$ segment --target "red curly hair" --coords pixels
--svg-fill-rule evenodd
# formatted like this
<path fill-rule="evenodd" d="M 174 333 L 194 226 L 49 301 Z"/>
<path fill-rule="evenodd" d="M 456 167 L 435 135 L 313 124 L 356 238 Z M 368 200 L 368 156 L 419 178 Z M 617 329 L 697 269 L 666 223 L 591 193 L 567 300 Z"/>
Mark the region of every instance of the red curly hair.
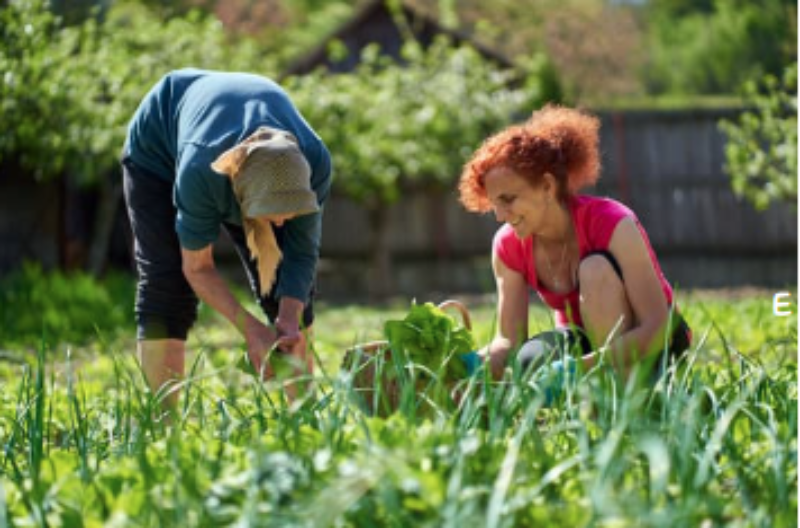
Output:
<path fill-rule="evenodd" d="M 496 167 L 505 167 L 523 176 L 533 185 L 540 183 L 545 173 L 552 174 L 558 183 L 558 193 L 561 200 L 595 183 L 599 177 L 600 168 L 599 153 L 599 118 L 571 108 L 548 105 L 536 112 L 524 123 L 511 126 L 484 141 L 465 166 L 461 175 L 459 185 L 460 200 L 467 210 L 474 212 L 489 212 L 493 207 L 487 196 L 484 183 L 485 175 Z"/>

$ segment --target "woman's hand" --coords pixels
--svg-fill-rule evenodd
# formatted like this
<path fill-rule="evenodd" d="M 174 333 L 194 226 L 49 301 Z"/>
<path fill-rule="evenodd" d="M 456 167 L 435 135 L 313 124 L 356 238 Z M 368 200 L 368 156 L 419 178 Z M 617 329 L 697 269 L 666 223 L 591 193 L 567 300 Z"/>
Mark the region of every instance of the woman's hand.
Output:
<path fill-rule="evenodd" d="M 308 349 L 308 341 L 311 331 L 311 326 L 301 331 L 299 321 L 304 309 L 304 303 L 297 299 L 289 297 L 281 297 L 279 305 L 279 312 L 275 324 L 278 336 L 277 347 L 281 352 L 291 355 L 295 368 L 294 373 L 296 377 L 303 377 L 313 372 L 313 364 Z"/>
<path fill-rule="evenodd" d="M 478 353 L 483 359 L 484 364 L 487 365 L 494 380 L 498 380 L 502 379 L 504 373 L 507 365 L 508 357 L 513 345 L 510 340 L 500 337 L 496 337 L 490 344 L 479 351 Z"/>
<path fill-rule="evenodd" d="M 257 372 L 261 373 L 262 379 L 270 379 L 274 374 L 269 364 L 266 360 L 271 350 L 275 345 L 278 340 L 278 332 L 274 329 L 262 323 L 254 318 L 249 318 L 245 328 L 244 335 L 247 346 L 247 351 L 250 362 Z"/>
<path fill-rule="evenodd" d="M 289 324 L 279 318 L 276 322 L 278 338 L 273 353 L 284 355 L 279 359 L 288 369 L 275 373 L 282 379 L 290 378 L 293 380 L 283 385 L 290 400 L 294 401 L 299 396 L 306 393 L 310 385 L 309 376 L 313 371 L 313 363 L 309 354 L 306 333 L 310 333 L 312 329 L 308 328 L 302 333 L 297 323 Z"/>
<path fill-rule="evenodd" d="M 295 374 L 299 376 L 306 374 L 311 371 L 311 366 L 308 355 L 307 344 L 307 338 L 304 332 L 300 331 L 299 327 L 297 323 L 289 324 L 279 319 L 276 322 L 277 337 L 278 336 L 275 347 L 279 352 L 292 356 L 295 367 Z"/>
<path fill-rule="evenodd" d="M 299 328 L 299 324 L 296 320 L 292 321 L 288 321 L 279 317 L 275 322 L 275 327 L 277 334 L 277 348 L 287 353 L 292 353 L 293 349 L 296 348 L 303 338 L 302 333 Z"/>
<path fill-rule="evenodd" d="M 279 304 L 279 312 L 275 324 L 279 340 L 279 348 L 285 352 L 290 353 L 301 343 L 303 337 L 299 327 L 299 319 L 304 309 L 304 305 L 300 300 L 289 297 L 281 297 Z"/>

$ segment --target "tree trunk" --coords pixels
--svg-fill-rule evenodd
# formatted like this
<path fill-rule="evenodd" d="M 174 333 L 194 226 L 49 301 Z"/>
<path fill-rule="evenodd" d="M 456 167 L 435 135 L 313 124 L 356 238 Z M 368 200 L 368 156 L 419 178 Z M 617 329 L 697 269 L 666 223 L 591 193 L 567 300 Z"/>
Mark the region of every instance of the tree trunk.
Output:
<path fill-rule="evenodd" d="M 97 277 L 101 275 L 106 267 L 113 228 L 117 212 L 122 200 L 122 183 L 121 178 L 102 176 L 100 182 L 100 190 L 98 198 L 99 202 L 94 221 L 90 252 L 88 262 L 88 270 L 93 276 Z"/>
<path fill-rule="evenodd" d="M 371 228 L 369 245 L 370 257 L 368 281 L 368 293 L 371 300 L 376 301 L 384 299 L 394 292 L 394 285 L 391 266 L 391 251 L 389 241 L 389 209 L 386 205 L 369 208 L 368 213 Z"/>

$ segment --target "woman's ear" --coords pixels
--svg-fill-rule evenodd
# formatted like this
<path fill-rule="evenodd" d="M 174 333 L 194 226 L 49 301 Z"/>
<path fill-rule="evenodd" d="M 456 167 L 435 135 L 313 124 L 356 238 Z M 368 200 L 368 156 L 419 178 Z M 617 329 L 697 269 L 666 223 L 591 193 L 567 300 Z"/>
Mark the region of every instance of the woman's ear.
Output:
<path fill-rule="evenodd" d="M 550 200 L 554 201 L 558 201 L 558 183 L 553 175 L 548 172 L 544 172 L 542 179 L 542 189 L 546 194 Z"/>
<path fill-rule="evenodd" d="M 247 156 L 247 145 L 243 144 L 240 144 L 228 150 L 218 157 L 211 165 L 212 169 L 219 174 L 227 176 L 233 179 L 237 175 L 242 164 Z"/>

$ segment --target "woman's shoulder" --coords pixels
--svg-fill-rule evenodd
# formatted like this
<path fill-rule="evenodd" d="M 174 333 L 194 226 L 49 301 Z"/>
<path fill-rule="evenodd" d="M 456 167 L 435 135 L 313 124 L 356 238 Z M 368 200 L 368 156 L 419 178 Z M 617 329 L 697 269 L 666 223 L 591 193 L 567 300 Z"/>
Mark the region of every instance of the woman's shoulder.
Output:
<path fill-rule="evenodd" d="M 511 267 L 518 267 L 524 262 L 525 256 L 525 240 L 518 238 L 512 227 L 507 224 L 503 224 L 495 233 L 493 241 L 493 252 L 501 258 L 505 264 Z"/>
<path fill-rule="evenodd" d="M 593 217 L 602 216 L 619 217 L 635 217 L 635 213 L 626 205 L 612 198 L 592 195 L 578 195 L 573 198 L 573 206 L 578 214 Z"/>
<path fill-rule="evenodd" d="M 521 252 L 526 246 L 531 244 L 532 241 L 531 236 L 523 239 L 519 238 L 513 228 L 509 224 L 505 223 L 497 229 L 494 236 L 493 243 L 495 247 L 501 246 L 507 249 L 513 249 Z"/>
<path fill-rule="evenodd" d="M 505 244 L 510 243 L 517 243 L 521 242 L 514 232 L 512 227 L 509 224 L 505 223 L 499 227 L 495 233 L 494 237 L 495 243 L 501 242 Z"/>
<path fill-rule="evenodd" d="M 635 214 L 631 209 L 620 202 L 611 198 L 586 195 L 575 196 L 573 201 L 575 225 L 581 238 L 586 246 L 592 249 L 605 249 L 608 245 L 613 232 L 623 219 L 629 218 L 638 223 Z"/>
<path fill-rule="evenodd" d="M 586 195 L 578 195 L 573 198 L 573 217 L 579 229 L 590 229 L 598 227 L 611 228 L 615 227 L 618 222 L 626 218 L 629 218 L 638 223 L 638 218 L 633 210 L 621 202 L 611 198 L 598 196 Z"/>

